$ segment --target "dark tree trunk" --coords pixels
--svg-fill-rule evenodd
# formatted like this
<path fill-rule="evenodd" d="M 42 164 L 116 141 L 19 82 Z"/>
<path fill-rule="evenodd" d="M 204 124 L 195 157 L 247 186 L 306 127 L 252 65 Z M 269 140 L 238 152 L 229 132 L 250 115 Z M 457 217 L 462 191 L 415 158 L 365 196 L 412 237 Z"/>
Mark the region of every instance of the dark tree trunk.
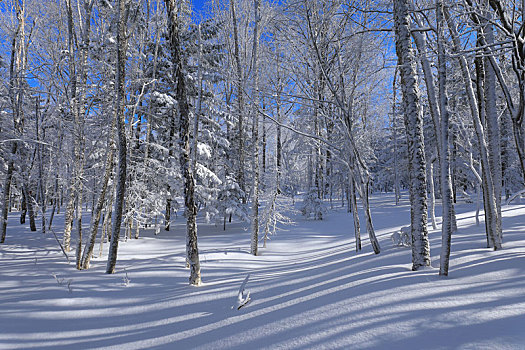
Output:
<path fill-rule="evenodd" d="M 119 159 L 115 201 L 112 222 L 112 226 L 111 241 L 106 270 L 106 273 L 111 274 L 115 272 L 115 268 L 118 248 L 124 203 L 126 185 L 127 169 L 127 147 L 126 142 L 124 105 L 125 103 L 125 75 L 126 61 L 127 41 L 126 36 L 127 14 L 127 0 L 118 0 L 118 7 L 117 51 L 116 95 L 117 95 L 115 110 L 116 112 L 115 118 L 117 127 Z"/>
<path fill-rule="evenodd" d="M 25 224 L 26 220 L 27 212 L 27 199 L 25 193 L 26 192 L 22 190 L 21 210 L 20 217 L 20 224 Z"/>
<path fill-rule="evenodd" d="M 189 283 L 192 285 L 201 285 L 200 266 L 197 242 L 197 228 L 196 221 L 197 209 L 194 196 L 195 187 L 192 169 L 190 159 L 190 114 L 183 67 L 182 50 L 180 43 L 180 33 L 179 20 L 175 0 L 165 0 L 168 16 L 168 26 L 169 38 L 174 74 L 174 78 L 176 81 L 176 96 L 180 119 L 179 127 L 180 133 L 179 145 L 182 151 L 180 158 L 180 164 L 185 186 L 184 189 L 185 213 L 187 221 L 187 260 L 190 266 L 190 274 Z"/>

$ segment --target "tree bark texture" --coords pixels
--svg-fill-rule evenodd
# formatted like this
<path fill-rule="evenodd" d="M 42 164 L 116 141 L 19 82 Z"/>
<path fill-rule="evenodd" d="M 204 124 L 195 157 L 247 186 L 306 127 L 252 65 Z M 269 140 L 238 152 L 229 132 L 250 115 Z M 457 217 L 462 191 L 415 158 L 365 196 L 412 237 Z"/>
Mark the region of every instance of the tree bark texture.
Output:
<path fill-rule="evenodd" d="M 241 189 L 245 195 L 242 199 L 244 204 L 246 201 L 246 188 L 244 172 L 245 168 L 244 133 L 244 93 L 242 69 L 240 56 L 238 26 L 235 4 L 235 0 L 230 0 L 230 7 L 232 19 L 234 46 L 234 56 L 236 72 L 236 82 L 235 82 L 237 94 L 236 99 L 237 103 L 238 133 L 237 137 L 239 162 L 237 169 L 237 181 Z"/>
<path fill-rule="evenodd" d="M 9 97 L 12 109 L 15 136 L 19 138 L 23 134 L 24 116 L 23 111 L 24 87 L 27 49 L 25 42 L 25 2 L 20 3 L 16 0 L 15 7 L 17 22 L 17 26 L 14 32 L 12 40 L 11 57 L 9 73 Z M 0 225 L 0 243 L 4 243 L 6 238 L 8 213 L 10 208 L 10 195 L 16 156 L 21 150 L 22 144 L 19 146 L 17 141 L 13 141 L 11 148 L 11 157 L 7 162 L 7 170 L 3 188 L 3 192 L 2 215 Z"/>
<path fill-rule="evenodd" d="M 70 250 L 71 238 L 71 232 L 73 225 L 75 206 L 75 201 L 82 207 L 82 203 L 77 200 L 81 195 L 84 166 L 84 116 L 86 109 L 86 97 L 88 53 L 90 44 L 91 13 L 93 4 L 93 0 L 86 0 L 83 2 L 85 13 L 80 42 L 79 44 L 76 39 L 75 28 L 73 17 L 73 8 L 71 0 L 66 0 L 66 8 L 68 20 L 68 53 L 70 81 L 70 108 L 73 115 L 74 127 L 73 141 L 74 145 L 73 155 L 74 163 L 69 188 L 69 197 L 65 215 L 63 245 L 66 252 Z M 80 54 L 79 63 L 78 68 L 77 65 L 75 55 L 77 48 Z"/>
<path fill-rule="evenodd" d="M 88 269 L 93 253 L 102 213 L 106 199 L 106 195 L 109 181 L 112 171 L 113 173 L 114 147 L 114 142 L 113 137 L 115 125 L 115 119 L 113 119 L 112 127 L 111 128 L 108 143 L 108 148 L 106 160 L 104 177 L 103 178 L 100 193 L 95 207 L 93 212 L 90 230 L 90 234 L 82 255 L 82 259 L 80 269 Z"/>
<path fill-rule="evenodd" d="M 481 167 L 482 187 L 484 195 L 485 205 L 485 215 L 489 245 L 496 250 L 501 249 L 501 243 L 497 234 L 497 223 L 496 221 L 497 213 L 492 174 L 490 168 L 488 147 L 486 141 L 485 131 L 481 120 L 473 85 L 469 66 L 466 59 L 463 55 L 459 54 L 457 56 L 459 61 L 464 83 L 465 83 L 468 100 L 479 147 L 481 162 Z M 461 46 L 455 24 L 447 9 L 444 7 L 443 12 L 452 38 L 453 50 L 457 55 L 461 50 Z"/>
<path fill-rule="evenodd" d="M 253 109 L 253 132 L 252 136 L 254 148 L 253 163 L 254 174 L 253 181 L 252 221 L 251 250 L 252 255 L 258 255 L 259 225 L 259 178 L 260 174 L 259 159 L 259 120 L 258 116 L 259 100 L 259 84 L 258 61 L 259 27 L 259 0 L 254 0 L 254 11 L 255 23 L 253 35 L 254 35 L 253 50 L 253 66 L 254 76 L 253 80 L 254 84 Z"/>
<path fill-rule="evenodd" d="M 448 275 L 451 246 L 451 240 L 453 229 L 453 222 L 454 218 L 453 211 L 451 178 L 450 173 L 449 127 L 449 122 L 448 99 L 446 88 L 446 61 L 444 41 L 443 14 L 443 9 L 444 3 L 440 0 L 436 0 L 436 18 L 438 33 L 437 45 L 438 47 L 438 78 L 439 100 L 439 105 L 441 117 L 441 130 L 440 137 L 442 146 L 440 167 L 441 171 L 442 212 L 442 243 L 440 261 L 440 275 Z"/>
<path fill-rule="evenodd" d="M 407 0 L 394 0 L 394 21 L 396 40 L 396 51 L 398 59 L 404 108 L 409 160 L 410 181 L 411 221 L 412 245 L 412 269 L 417 270 L 421 267 L 430 266 L 430 251 L 427 227 L 427 211 L 425 158 L 423 132 L 423 122 L 414 53 L 411 43 Z"/>
<path fill-rule="evenodd" d="M 496 233 L 500 242 L 502 241 L 501 203 L 502 181 L 501 143 L 501 137 L 498 117 L 496 91 L 496 79 L 495 72 L 488 58 L 484 58 L 484 69 L 485 73 L 484 90 L 484 94 L 486 113 L 486 127 L 488 139 L 488 144 L 490 168 L 493 178 L 494 192 L 497 215 L 495 219 L 496 223 Z M 483 28 L 483 33 L 488 45 L 494 45 L 494 34 L 492 24 L 486 22 Z"/>
<path fill-rule="evenodd" d="M 116 86 L 115 117 L 117 129 L 118 143 L 118 154 L 119 158 L 117 179 L 115 200 L 112 220 L 111 239 L 106 269 L 106 273 L 111 274 L 115 272 L 119 239 L 121 226 L 125 195 L 127 171 L 127 151 L 125 127 L 125 75 L 126 61 L 127 41 L 126 36 L 127 14 L 127 0 L 118 0 L 118 7 L 117 47 L 117 63 Z"/>
<path fill-rule="evenodd" d="M 195 186 L 190 158 L 190 114 L 183 67 L 182 54 L 182 50 L 180 42 L 180 30 L 178 15 L 175 0 L 165 0 L 168 17 L 168 28 L 169 38 L 174 74 L 174 78 L 176 81 L 176 97 L 180 119 L 180 138 L 179 142 L 182 152 L 180 159 L 180 163 L 185 185 L 184 190 L 185 210 L 185 214 L 187 221 L 187 257 L 190 267 L 190 273 L 189 284 L 197 286 L 201 284 L 200 266 L 197 242 L 197 228 L 196 221 L 197 209 L 194 196 Z"/>

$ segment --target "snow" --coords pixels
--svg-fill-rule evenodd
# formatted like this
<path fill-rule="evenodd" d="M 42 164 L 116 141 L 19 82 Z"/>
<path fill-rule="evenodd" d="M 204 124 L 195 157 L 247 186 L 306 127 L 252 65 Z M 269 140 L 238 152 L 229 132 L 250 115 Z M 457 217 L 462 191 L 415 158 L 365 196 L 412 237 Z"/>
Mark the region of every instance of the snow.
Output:
<path fill-rule="evenodd" d="M 210 146 L 206 144 L 198 142 L 197 149 L 198 153 L 200 156 L 204 156 L 206 159 L 210 159 L 212 155 L 212 150 Z"/>
<path fill-rule="evenodd" d="M 392 195 L 372 196 L 372 214 L 382 252 L 375 256 L 368 241 L 364 240 L 362 253 L 355 254 L 351 215 L 343 208 L 328 210 L 322 221 L 312 221 L 294 215 L 297 224 L 280 231 L 256 257 L 249 255 L 250 232 L 246 223 L 230 223 L 224 232 L 221 227 L 199 221 L 199 243 L 203 282 L 202 287 L 189 287 L 188 282 L 189 271 L 184 268 L 184 223 L 177 219 L 171 232 L 162 231 L 158 237 L 151 231 L 142 232 L 139 239 L 120 243 L 115 275 L 104 275 L 108 243 L 103 257 L 94 259 L 90 271 L 76 271 L 73 263 L 68 264 L 51 234 L 30 233 L 28 227 L 18 225 L 17 212 L 10 215 L 6 244 L 0 245 L 0 349 L 144 349 L 441 349 L 525 349 L 525 205 L 516 204 L 503 206 L 504 250 L 495 252 L 485 248 L 484 223 L 476 227 L 474 204 L 460 204 L 456 207 L 459 231 L 453 235 L 449 277 L 439 277 L 440 228 L 430 231 L 432 267 L 415 272 L 411 271 L 410 249 L 393 246 L 390 235 L 409 223 L 409 210 L 407 200 L 396 207 Z M 252 300 L 238 311 L 235 307 L 240 288 L 249 273 L 250 277 L 245 287 Z M 59 231 L 61 222 L 57 221 L 55 231 Z"/>

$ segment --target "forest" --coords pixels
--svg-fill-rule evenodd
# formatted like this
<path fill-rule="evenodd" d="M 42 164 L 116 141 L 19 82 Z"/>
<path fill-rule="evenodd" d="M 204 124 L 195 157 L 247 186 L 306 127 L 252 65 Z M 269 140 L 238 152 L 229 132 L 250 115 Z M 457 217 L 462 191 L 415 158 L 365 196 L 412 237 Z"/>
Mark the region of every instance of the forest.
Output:
<path fill-rule="evenodd" d="M 131 279 L 125 267 L 145 249 L 178 243 L 177 259 L 154 268 L 177 265 L 185 276 L 184 285 L 207 287 L 206 266 L 214 248 L 220 250 L 226 238 L 254 262 L 263 263 L 268 249 L 278 249 L 288 233 L 294 238 L 283 252 L 299 252 L 322 235 L 341 227 L 347 255 L 388 262 L 391 252 L 407 251 L 400 263 L 410 266 L 406 276 L 429 273 L 436 285 L 455 274 L 453 259 L 460 250 L 459 237 L 471 237 L 487 257 L 513 253 L 518 261 L 525 259 L 523 226 L 504 215 L 525 215 L 521 200 L 525 193 L 525 1 L 505 0 L 282 0 L 212 0 L 196 11 L 189 0 L 0 0 L 0 265 L 15 263 L 14 250 L 39 241 L 71 270 L 70 276 L 81 276 L 79 270 L 95 270 L 93 278 L 120 273 L 127 287 Z M 239 311 L 250 308 L 250 294 L 243 294 L 251 269 L 240 274 L 230 288 L 239 289 Z M 56 283 L 72 292 L 72 287 L 53 272 Z M 515 334 L 510 346 L 525 344 L 525 339 Z M 161 346 L 165 343 L 136 343 L 135 347 Z M 199 250 L 202 231 L 206 249 Z M 127 249 L 122 267 L 120 250 Z M 210 281 L 217 277 L 210 267 Z M 320 236 L 309 235 L 312 227 Z"/>

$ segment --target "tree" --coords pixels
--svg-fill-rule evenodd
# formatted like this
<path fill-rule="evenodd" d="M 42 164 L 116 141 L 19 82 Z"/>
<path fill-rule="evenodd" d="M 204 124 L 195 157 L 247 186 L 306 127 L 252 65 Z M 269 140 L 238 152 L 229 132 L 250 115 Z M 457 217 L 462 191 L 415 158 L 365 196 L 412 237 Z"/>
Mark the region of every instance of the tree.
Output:
<path fill-rule="evenodd" d="M 439 104 L 441 131 L 440 140 L 441 150 L 440 154 L 442 207 L 442 247 L 440 261 L 440 275 L 448 275 L 451 244 L 451 239 L 453 228 L 453 223 L 454 217 L 453 212 L 451 179 L 450 172 L 449 128 L 449 122 L 448 99 L 446 88 L 446 63 L 444 35 L 443 1 L 436 0 L 437 45 L 438 49 L 438 76 Z"/>
<path fill-rule="evenodd" d="M 259 10 L 259 0 L 254 0 L 254 16 L 255 20 L 253 44 L 253 53 L 252 51 L 254 77 L 253 78 L 253 115 L 252 136 L 254 148 L 253 157 L 253 167 L 254 171 L 253 180 L 252 218 L 251 253 L 253 255 L 258 255 L 259 225 L 259 184 L 260 180 L 259 155 L 259 121 L 258 112 L 260 100 L 259 95 L 258 47 L 259 43 L 259 23 L 260 19 Z"/>
<path fill-rule="evenodd" d="M 396 39 L 396 50 L 401 81 L 401 87 L 405 112 L 405 124 L 407 135 L 410 181 L 411 225 L 412 247 L 412 269 L 417 270 L 422 267 L 430 265 L 430 251 L 427 227 L 427 216 L 425 156 L 424 149 L 422 112 L 420 104 L 420 96 L 417 79 L 416 66 L 414 54 L 410 39 L 410 31 L 407 0 L 394 0 L 394 23 Z"/>
<path fill-rule="evenodd" d="M 0 243 L 4 243 L 6 237 L 8 212 L 10 200 L 9 201 L 14 169 L 15 171 L 15 156 L 22 151 L 18 139 L 22 137 L 24 125 L 24 114 L 23 105 L 26 83 L 25 79 L 27 59 L 27 48 L 25 30 L 25 21 L 26 17 L 25 10 L 25 2 L 14 1 L 17 22 L 17 26 L 13 34 L 11 52 L 11 60 L 9 70 L 9 85 L 8 90 L 13 118 L 13 133 L 14 139 L 11 143 L 10 155 L 7 161 L 7 168 L 5 180 L 3 187 L 3 192 L 2 207 L 0 227 Z"/>
<path fill-rule="evenodd" d="M 197 228 L 196 221 L 197 209 L 195 204 L 194 191 L 195 186 L 190 158 L 190 132 L 189 109 L 184 73 L 183 69 L 182 52 L 180 44 L 180 14 L 175 0 L 165 0 L 168 18 L 168 26 L 169 40 L 174 73 L 173 76 L 176 81 L 176 98 L 178 106 L 180 134 L 179 145 L 182 150 L 180 161 L 181 170 L 184 180 L 184 195 L 187 236 L 187 257 L 190 267 L 190 274 L 189 283 L 196 286 L 201 285 L 200 266 L 197 242 Z"/>
<path fill-rule="evenodd" d="M 115 86 L 116 90 L 115 111 L 115 119 L 117 128 L 118 150 L 118 171 L 115 201 L 112 222 L 111 244 L 107 262 L 106 273 L 111 274 L 115 272 L 115 270 L 122 217 L 126 184 L 127 168 L 127 142 L 125 132 L 125 77 L 126 67 L 127 35 L 126 31 L 128 16 L 129 4 L 129 0 L 118 0 L 117 21 L 117 69 Z"/>
<path fill-rule="evenodd" d="M 477 137 L 479 148 L 481 162 L 482 184 L 485 206 L 486 228 L 489 245 L 496 250 L 501 249 L 501 242 L 497 233 L 497 212 L 495 199 L 493 178 L 491 173 L 484 127 L 480 118 L 480 110 L 478 106 L 478 101 L 475 95 L 469 66 L 464 55 L 457 55 L 459 61 L 463 80 L 466 86 L 467 96 L 472 118 Z M 443 8 L 444 17 L 448 26 L 452 41 L 453 52 L 457 54 L 461 53 L 461 48 L 459 36 L 454 22 L 447 9 Z"/>

